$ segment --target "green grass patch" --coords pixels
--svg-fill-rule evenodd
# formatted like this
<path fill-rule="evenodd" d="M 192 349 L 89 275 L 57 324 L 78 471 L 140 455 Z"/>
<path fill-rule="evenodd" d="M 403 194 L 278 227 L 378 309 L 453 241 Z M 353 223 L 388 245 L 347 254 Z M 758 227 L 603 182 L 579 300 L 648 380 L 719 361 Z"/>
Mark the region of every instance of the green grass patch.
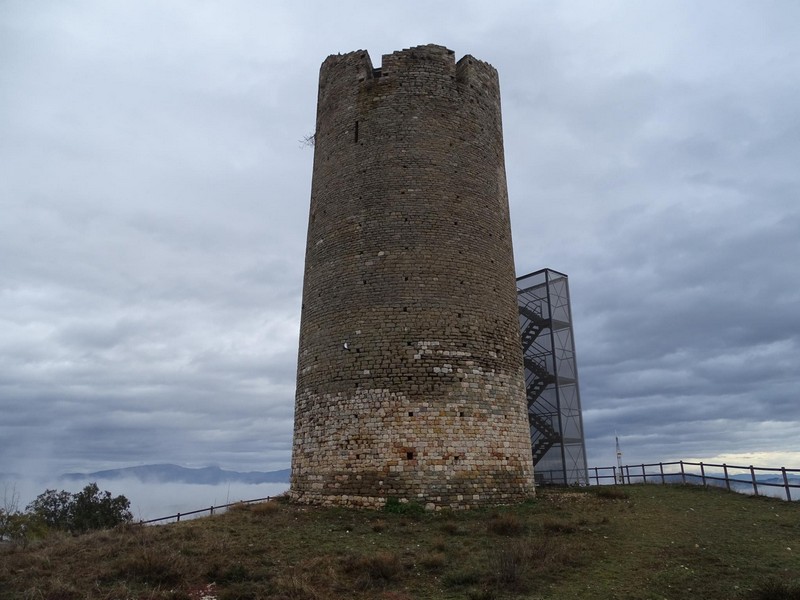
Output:
<path fill-rule="evenodd" d="M 57 535 L 22 546 L 0 544 L 0 600 L 23 598 L 69 599 L 147 598 L 151 600 L 186 600 L 211 585 L 217 599 L 249 598 L 326 600 L 339 598 L 393 600 L 507 600 L 577 598 L 657 599 L 800 600 L 800 504 L 734 494 L 722 490 L 673 486 L 639 485 L 581 489 L 543 488 L 535 501 L 493 509 L 430 512 L 413 503 L 391 502 L 381 511 L 299 506 L 281 501 L 239 507 L 224 514 L 163 526 L 129 526 L 77 536 Z"/>

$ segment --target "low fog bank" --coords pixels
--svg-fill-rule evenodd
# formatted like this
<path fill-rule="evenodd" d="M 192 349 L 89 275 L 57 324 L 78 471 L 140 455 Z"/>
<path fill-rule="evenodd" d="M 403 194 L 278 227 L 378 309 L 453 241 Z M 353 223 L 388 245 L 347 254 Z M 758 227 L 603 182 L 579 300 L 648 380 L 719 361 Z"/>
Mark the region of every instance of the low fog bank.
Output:
<path fill-rule="evenodd" d="M 106 490 L 115 495 L 124 495 L 130 502 L 130 508 L 135 520 L 148 520 L 234 502 L 259 498 L 276 496 L 288 490 L 289 483 L 271 483 L 257 484 L 235 483 L 216 485 L 177 483 L 144 483 L 135 479 L 120 479 L 116 480 L 96 480 L 99 490 Z M 16 508 L 22 510 L 41 493 L 48 489 L 65 490 L 72 493 L 78 492 L 92 481 L 28 480 L 4 478 L 0 481 L 0 502 L 5 501 L 0 507 L 14 508 L 9 503 L 16 497 Z"/>

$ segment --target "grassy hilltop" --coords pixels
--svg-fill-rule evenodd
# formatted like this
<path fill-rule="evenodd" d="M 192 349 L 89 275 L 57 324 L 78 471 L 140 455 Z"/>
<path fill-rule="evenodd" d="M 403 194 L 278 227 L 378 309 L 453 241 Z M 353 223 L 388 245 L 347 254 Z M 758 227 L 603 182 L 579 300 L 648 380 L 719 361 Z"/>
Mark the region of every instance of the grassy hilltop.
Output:
<path fill-rule="evenodd" d="M 541 489 L 537 499 L 519 506 L 461 512 L 424 513 L 414 506 L 394 504 L 392 512 L 299 507 L 278 501 L 232 508 L 227 514 L 164 526 L 131 526 L 74 537 L 60 535 L 23 547 L 0 548 L 0 599 L 33 598 L 47 600 L 148 598 L 177 600 L 274 598 L 287 600 L 378 599 L 388 600 L 453 599 L 487 600 L 552 598 L 645 599 L 800 599 L 800 504 L 687 486 L 628 486 L 575 490 Z"/>

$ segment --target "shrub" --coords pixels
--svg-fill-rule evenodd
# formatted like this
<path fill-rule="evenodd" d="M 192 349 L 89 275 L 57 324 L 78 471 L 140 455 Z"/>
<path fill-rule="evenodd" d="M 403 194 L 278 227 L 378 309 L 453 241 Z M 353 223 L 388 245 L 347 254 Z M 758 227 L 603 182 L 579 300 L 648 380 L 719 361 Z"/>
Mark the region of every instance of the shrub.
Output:
<path fill-rule="evenodd" d="M 246 567 L 240 563 L 237 563 L 224 570 L 219 579 L 220 583 L 242 582 L 252 579 L 251 575 Z"/>
<path fill-rule="evenodd" d="M 251 512 L 255 515 L 267 515 L 274 514 L 281 511 L 281 504 L 273 500 L 269 500 L 271 501 L 262 502 L 255 504 L 251 506 Z"/>
<path fill-rule="evenodd" d="M 33 514 L 42 521 L 49 527 L 59 529 L 68 529 L 71 522 L 71 513 L 73 501 L 72 494 L 66 491 L 59 491 L 48 489 L 26 507 L 26 511 Z"/>
<path fill-rule="evenodd" d="M 376 533 L 380 533 L 384 531 L 386 528 L 386 523 L 382 520 L 378 519 L 372 523 L 372 531 Z"/>
<path fill-rule="evenodd" d="M 521 535 L 525 529 L 525 524 L 520 518 L 513 514 L 506 513 L 504 514 L 495 515 L 487 522 L 487 528 L 489 532 L 499 535 L 510 536 Z"/>
<path fill-rule="evenodd" d="M 533 558 L 530 545 L 518 542 L 513 544 L 507 545 L 502 547 L 495 557 L 494 566 L 494 575 L 495 579 L 500 586 L 508 588 L 520 588 Z"/>
<path fill-rule="evenodd" d="M 447 563 L 447 558 L 445 554 L 441 552 L 433 552 L 435 553 L 424 554 L 420 560 L 420 564 L 429 571 L 437 571 L 442 569 Z"/>
<path fill-rule="evenodd" d="M 388 513 L 406 515 L 412 516 L 419 515 L 424 513 L 424 507 L 417 502 L 409 501 L 404 502 L 394 497 L 388 497 L 384 506 L 384 511 Z"/>
<path fill-rule="evenodd" d="M 777 579 L 770 579 L 760 583 L 754 590 L 752 596 L 753 600 L 800 600 L 800 581 L 784 581 Z"/>
<path fill-rule="evenodd" d="M 182 582 L 186 579 L 189 568 L 189 564 L 186 558 L 177 553 L 172 552 L 166 553 L 151 547 L 144 547 L 137 551 L 133 551 L 116 562 L 116 575 L 127 580 L 134 580 L 153 585 L 174 585 Z"/>
<path fill-rule="evenodd" d="M 243 501 L 239 501 L 235 503 L 228 507 L 228 511 L 239 512 L 249 512 L 251 509 L 251 505 Z"/>
<path fill-rule="evenodd" d="M 464 569 L 445 575 L 442 580 L 443 584 L 449 587 L 459 587 L 471 585 L 478 583 L 481 579 L 481 572 L 471 569 Z"/>
<path fill-rule="evenodd" d="M 25 546 L 31 540 L 46 536 L 47 528 L 44 522 L 33 515 L 17 512 L 11 513 L 7 513 L 0 509 L 0 541 L 6 541 Z"/>
<path fill-rule="evenodd" d="M 445 552 L 447 549 L 447 544 L 445 540 L 437 536 L 432 543 L 432 548 L 439 552 Z"/>
<path fill-rule="evenodd" d="M 407 594 L 402 592 L 392 591 L 386 591 L 380 596 L 380 600 L 414 600 L 411 596 Z"/>
<path fill-rule="evenodd" d="M 368 556 L 350 557 L 345 564 L 345 571 L 356 578 L 359 585 L 362 589 L 370 587 L 383 585 L 397 577 L 402 569 L 402 563 L 396 554 L 389 552 L 381 552 Z"/>
<path fill-rule="evenodd" d="M 100 492 L 96 483 L 91 483 L 80 492 L 72 495 L 73 503 L 71 509 L 71 531 L 84 532 L 89 530 L 110 528 L 131 521 L 133 517 L 129 510 L 131 502 L 123 495 L 113 497 L 109 491 Z"/>
<path fill-rule="evenodd" d="M 561 520 L 553 519 L 545 519 L 542 524 L 543 529 L 547 532 L 556 534 L 563 533 L 569 534 L 577 532 L 577 527 L 570 523 Z"/>
<path fill-rule="evenodd" d="M 317 589 L 309 579 L 307 574 L 291 572 L 279 577 L 276 582 L 277 593 L 271 597 L 281 600 L 322 600 L 326 597 L 323 592 Z"/>
<path fill-rule="evenodd" d="M 91 530 L 109 528 L 133 521 L 129 508 L 131 502 L 123 495 L 113 497 L 109 491 L 100 492 L 96 483 L 90 483 L 80 492 L 73 494 L 65 491 L 47 490 L 26 507 L 25 511 L 51 528 L 81 533 Z"/>
<path fill-rule="evenodd" d="M 478 590 L 473 590 L 468 593 L 467 598 L 469 600 L 494 600 L 497 598 L 497 594 L 495 590 L 490 588 L 486 588 Z"/>
<path fill-rule="evenodd" d="M 629 498 L 629 495 L 622 489 L 616 486 L 604 486 L 596 488 L 595 493 L 597 497 L 610 500 L 625 500 Z"/>
<path fill-rule="evenodd" d="M 467 531 L 463 527 L 456 523 L 449 521 L 447 521 L 440 526 L 441 531 L 449 535 L 455 536 L 459 536 L 466 535 Z"/>

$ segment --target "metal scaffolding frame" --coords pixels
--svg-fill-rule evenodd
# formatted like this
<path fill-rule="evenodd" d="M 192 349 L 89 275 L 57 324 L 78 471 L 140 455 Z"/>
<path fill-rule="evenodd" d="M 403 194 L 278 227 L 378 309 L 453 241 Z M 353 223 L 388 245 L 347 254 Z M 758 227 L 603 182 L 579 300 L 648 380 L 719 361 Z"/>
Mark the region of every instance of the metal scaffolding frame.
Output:
<path fill-rule="evenodd" d="M 588 483 L 588 475 L 569 292 L 568 275 L 546 268 L 517 278 L 517 292 L 521 338 L 525 368 L 528 410 L 536 482 L 568 485 Z"/>

